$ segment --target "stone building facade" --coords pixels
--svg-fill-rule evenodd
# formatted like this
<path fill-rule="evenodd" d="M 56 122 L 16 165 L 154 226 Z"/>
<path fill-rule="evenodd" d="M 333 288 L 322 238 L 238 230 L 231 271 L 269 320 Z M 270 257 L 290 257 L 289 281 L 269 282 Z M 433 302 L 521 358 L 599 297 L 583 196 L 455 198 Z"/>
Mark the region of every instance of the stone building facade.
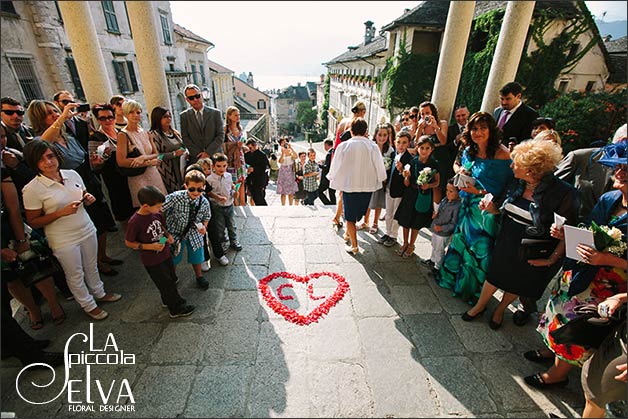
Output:
<path fill-rule="evenodd" d="M 230 106 L 234 106 L 235 89 L 234 82 L 235 77 L 233 71 L 213 61 L 208 60 L 209 69 L 210 69 L 213 88 L 213 96 L 215 107 L 223 113 L 223 118 L 226 109 Z"/>
<path fill-rule="evenodd" d="M 1 47 L 2 95 L 13 96 L 26 106 L 32 99 L 51 99 L 55 91 L 68 90 L 80 100 L 86 99 L 81 80 L 72 52 L 72 47 L 65 30 L 63 17 L 57 1 L 3 1 L 0 16 L 2 27 L 2 40 Z M 139 69 L 126 1 L 94 1 L 87 3 L 92 17 L 112 92 L 140 102 L 144 109 L 144 126 L 148 124 L 150 110 L 146 109 L 142 80 Z M 199 71 L 203 73 L 208 92 L 206 101 L 211 99 L 211 79 L 206 53 L 212 43 L 186 31 L 176 32 L 168 1 L 155 1 L 150 3 L 155 25 L 158 29 L 159 52 L 168 84 L 170 107 L 175 115 L 186 106 L 180 91 L 186 83 L 194 81 L 194 76 L 202 80 Z M 193 71 L 191 67 L 192 63 L 200 63 L 198 67 Z M 173 122 L 178 127 L 178 117 Z"/>

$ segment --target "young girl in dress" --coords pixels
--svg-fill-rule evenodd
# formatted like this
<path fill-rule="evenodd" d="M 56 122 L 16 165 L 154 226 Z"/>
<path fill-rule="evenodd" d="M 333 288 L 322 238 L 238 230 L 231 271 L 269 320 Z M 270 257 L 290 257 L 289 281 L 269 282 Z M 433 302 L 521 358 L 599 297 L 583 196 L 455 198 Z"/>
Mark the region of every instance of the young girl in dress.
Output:
<path fill-rule="evenodd" d="M 385 188 L 386 182 L 384 182 L 381 188 L 371 194 L 371 199 L 369 203 L 369 207 L 366 212 L 363 223 L 357 226 L 358 229 L 363 229 L 368 228 L 371 210 L 374 210 L 373 222 L 369 231 L 372 234 L 376 234 L 378 230 L 378 223 L 381 211 L 385 206 L 386 191 Z M 385 168 L 388 174 L 390 171 L 394 156 L 394 150 L 390 143 L 390 133 L 387 124 L 379 124 L 376 128 L 373 140 L 378 146 L 383 158 Z"/>
<path fill-rule="evenodd" d="M 281 138 L 279 142 L 280 154 L 278 162 L 280 166 L 279 168 L 276 193 L 281 196 L 281 202 L 282 206 L 285 205 L 286 197 L 288 197 L 289 205 L 293 205 L 294 195 L 298 190 L 298 188 L 295 177 L 294 163 L 297 158 L 297 154 L 291 146 L 286 138 Z"/>
<path fill-rule="evenodd" d="M 403 229 L 403 244 L 397 252 L 400 256 L 407 258 L 413 255 L 419 230 L 424 227 L 429 227 L 432 221 L 433 207 L 433 189 L 439 187 L 440 177 L 436 169 L 438 163 L 431 156 L 434 146 L 429 136 L 424 135 L 417 140 L 416 155 L 404 169 L 403 173 L 405 189 L 399 206 L 394 217 Z M 417 185 L 417 179 L 424 168 L 430 168 L 434 172 L 429 181 L 421 185 Z"/>
<path fill-rule="evenodd" d="M 240 113 L 237 107 L 233 106 L 229 106 L 226 111 L 225 137 L 223 149 L 228 158 L 228 166 L 227 171 L 232 175 L 232 179 L 235 186 L 234 206 L 241 206 L 246 205 L 245 182 L 247 170 L 245 161 L 244 154 L 249 149 L 245 145 L 246 138 L 240 124 Z"/>

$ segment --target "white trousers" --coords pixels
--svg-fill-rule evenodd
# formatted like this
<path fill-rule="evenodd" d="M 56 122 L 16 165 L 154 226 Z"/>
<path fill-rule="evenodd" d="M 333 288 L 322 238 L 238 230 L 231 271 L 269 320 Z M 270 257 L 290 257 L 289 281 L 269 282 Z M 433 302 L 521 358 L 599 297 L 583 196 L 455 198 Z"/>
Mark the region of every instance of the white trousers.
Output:
<path fill-rule="evenodd" d="M 385 216 L 386 232 L 385 234 L 392 238 L 396 240 L 398 236 L 399 224 L 394 218 L 395 213 L 397 210 L 402 198 L 393 198 L 390 196 L 388 187 L 387 185 L 385 196 L 386 211 Z"/>
<path fill-rule="evenodd" d="M 445 254 L 445 249 L 451 237 L 452 236 L 440 236 L 432 232 L 431 245 L 432 247 L 431 260 L 434 264 L 434 269 L 439 269 Z"/>
<path fill-rule="evenodd" d="M 53 251 L 63 268 L 68 286 L 72 293 L 75 299 L 86 312 L 90 311 L 96 308 L 97 304 L 94 297 L 101 298 L 105 296 L 104 285 L 99 275 L 97 265 L 97 235 L 94 233 L 80 242 L 62 247 Z"/>

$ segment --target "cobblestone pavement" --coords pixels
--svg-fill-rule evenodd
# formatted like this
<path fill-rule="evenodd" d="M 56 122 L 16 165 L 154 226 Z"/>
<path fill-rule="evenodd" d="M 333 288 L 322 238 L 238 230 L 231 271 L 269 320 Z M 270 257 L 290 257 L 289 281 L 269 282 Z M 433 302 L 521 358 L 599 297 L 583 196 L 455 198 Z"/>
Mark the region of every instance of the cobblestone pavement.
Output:
<path fill-rule="evenodd" d="M 86 344 L 75 337 L 69 345 L 71 352 L 88 354 L 103 348 L 108 355 L 119 351 L 134 355 L 134 362 L 111 359 L 108 365 L 91 365 L 89 369 L 84 365 L 74 365 L 69 371 L 71 395 L 76 404 L 69 402 L 68 389 L 63 390 L 64 370 L 58 367 L 56 380 L 48 387 L 32 388 L 30 381 L 43 385 L 50 381 L 50 371 L 27 371 L 20 380 L 21 393 L 31 401 L 46 401 L 60 393 L 58 399 L 42 405 L 27 404 L 16 394 L 15 382 L 21 367 L 14 358 L 2 361 L 2 412 L 16 412 L 18 417 L 471 417 L 547 417 L 548 411 L 563 416 L 579 416 L 584 403 L 579 382 L 579 369 L 572 370 L 568 387 L 541 392 L 526 386 L 522 377 L 540 371 L 541 366 L 526 361 L 521 353 L 543 345 L 532 324 L 517 328 L 508 313 L 499 332 L 488 328 L 488 314 L 472 323 L 464 323 L 459 316 L 470 307 L 437 286 L 418 258 L 430 256 L 429 232 L 420 232 L 415 258 L 404 259 L 375 242 L 375 236 L 363 231 L 358 234 L 363 251 L 356 257 L 343 252 L 342 232 L 331 228 L 332 207 L 276 206 L 237 208 L 237 223 L 243 251 L 228 251 L 229 265 L 223 267 L 213 260 L 207 292 L 197 288 L 190 265 L 178 266 L 180 292 L 197 310 L 189 317 L 172 320 L 160 303 L 159 294 L 141 265 L 137 252 L 124 248 L 121 231 L 110 236 L 110 255 L 124 260 L 120 276 L 104 278 L 107 290 L 123 293 L 123 300 L 105 305 L 110 317 L 93 325 L 93 339 Z M 351 289 L 318 323 L 298 327 L 270 309 L 257 289 L 259 279 L 280 270 L 300 274 L 328 271 L 344 275 Z M 62 302 L 69 319 L 59 327 L 52 324 L 48 307 L 43 305 L 45 328 L 32 332 L 22 309 L 16 315 L 25 330 L 35 337 L 53 339 L 50 349 L 63 351 L 66 340 L 75 332 L 89 333 L 90 322 L 75 302 Z M 305 286 L 294 285 L 294 299 L 285 304 L 303 313 L 317 303 L 306 297 Z M 127 412 L 106 412 L 99 409 L 120 408 L 116 403 L 121 388 L 126 395 L 125 378 L 136 403 L 120 400 Z M 313 295 L 330 295 L 335 284 L 328 280 L 315 289 Z M 72 411 L 92 405 L 94 412 Z M 110 392 L 108 405 L 100 400 Z M 493 300 L 487 314 L 497 304 Z"/>

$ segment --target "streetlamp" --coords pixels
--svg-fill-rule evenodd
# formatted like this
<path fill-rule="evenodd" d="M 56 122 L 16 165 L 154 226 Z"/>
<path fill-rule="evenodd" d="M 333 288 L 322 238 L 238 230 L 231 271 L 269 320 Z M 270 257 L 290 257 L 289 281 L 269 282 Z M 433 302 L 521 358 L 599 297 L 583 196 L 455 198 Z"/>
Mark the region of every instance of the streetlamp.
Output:
<path fill-rule="evenodd" d="M 210 91 L 207 86 L 204 86 L 201 90 L 202 98 L 203 96 L 204 101 L 209 101 L 211 95 Z"/>

